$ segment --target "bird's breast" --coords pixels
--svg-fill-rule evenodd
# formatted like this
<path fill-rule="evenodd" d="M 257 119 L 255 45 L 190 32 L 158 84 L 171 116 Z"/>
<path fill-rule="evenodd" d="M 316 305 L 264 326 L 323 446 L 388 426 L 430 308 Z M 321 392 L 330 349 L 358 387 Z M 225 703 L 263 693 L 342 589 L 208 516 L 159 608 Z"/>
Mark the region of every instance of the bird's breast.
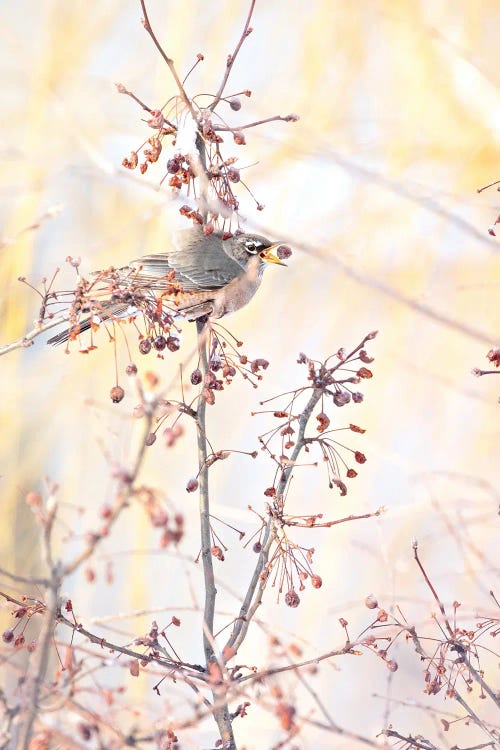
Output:
<path fill-rule="evenodd" d="M 219 318 L 227 314 L 235 312 L 245 306 L 253 297 L 260 285 L 261 281 L 261 275 L 257 271 L 253 272 L 250 268 L 247 272 L 242 274 L 221 289 L 216 292 L 214 303 L 214 309 L 212 317 Z"/>

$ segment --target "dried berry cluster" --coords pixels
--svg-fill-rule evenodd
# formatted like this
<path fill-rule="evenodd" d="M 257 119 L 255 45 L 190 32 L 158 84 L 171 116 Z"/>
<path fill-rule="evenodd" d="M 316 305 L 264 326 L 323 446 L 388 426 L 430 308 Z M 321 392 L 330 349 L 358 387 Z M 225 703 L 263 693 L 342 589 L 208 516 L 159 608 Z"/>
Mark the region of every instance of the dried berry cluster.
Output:
<path fill-rule="evenodd" d="M 167 111 L 167 116 L 160 110 L 154 110 L 142 105 L 150 114 L 147 124 L 157 132 L 121 162 L 124 167 L 132 170 L 138 168 L 143 175 L 150 165 L 159 161 L 167 138 L 171 146 L 164 160 L 164 173 L 159 184 L 167 180 L 175 195 L 184 190 L 186 195 L 198 200 L 200 210 L 194 210 L 188 206 L 182 206 L 179 212 L 197 224 L 203 224 L 206 234 L 212 233 L 221 220 L 224 228 L 226 222 L 239 208 L 239 202 L 233 187 L 239 183 L 250 193 L 248 186 L 242 181 L 241 169 L 236 166 L 239 157 L 232 155 L 225 157 L 221 151 L 224 138 L 220 133 L 225 132 L 231 135 L 235 146 L 244 146 L 246 142 L 243 130 L 261 124 L 257 122 L 233 127 L 228 126 L 223 118 L 215 112 L 215 107 L 223 101 L 234 111 L 239 111 L 243 103 L 239 95 L 251 96 L 251 91 L 246 91 L 216 100 L 215 97 L 205 97 L 204 106 L 200 107 L 196 102 L 197 97 L 188 100 L 182 93 L 169 100 L 163 109 Z M 181 150 L 177 142 L 184 128 L 193 128 L 194 141 L 188 152 Z M 291 114 L 285 117 L 275 117 L 267 119 L 295 122 L 299 116 Z M 119 92 L 131 95 L 122 85 L 118 85 Z M 258 210 L 263 210 L 264 206 L 254 199 Z"/>
<path fill-rule="evenodd" d="M 2 634 L 2 639 L 5 644 L 11 644 L 16 649 L 20 650 L 26 648 L 28 652 L 32 652 L 36 649 L 37 643 L 35 639 L 27 641 L 25 634 L 33 616 L 44 613 L 46 608 L 44 604 L 36 600 L 23 596 L 22 598 L 23 604 L 20 606 L 16 605 L 11 613 L 16 623 L 6 629 Z"/>
<path fill-rule="evenodd" d="M 169 65 L 176 81 L 179 93 L 169 99 L 161 109 L 150 108 L 121 84 L 117 84 L 118 91 L 133 98 L 149 115 L 147 125 L 156 132 L 123 159 L 122 166 L 131 170 L 138 168 L 143 175 L 151 164 L 162 163 L 164 172 L 159 184 L 167 180 L 174 194 L 183 192 L 197 202 L 197 208 L 182 206 L 179 212 L 197 224 L 203 224 L 205 232 L 209 235 L 216 227 L 229 232 L 232 218 L 239 208 L 239 200 L 234 191 L 234 186 L 240 184 L 252 195 L 241 176 L 242 168 L 236 166 L 238 156 L 223 154 L 224 134 L 229 135 L 234 145 L 240 147 L 246 145 L 246 139 L 243 131 L 271 121 L 295 122 L 299 117 L 294 114 L 270 117 L 263 120 L 236 125 L 229 125 L 224 117 L 215 110 L 226 105 L 232 112 L 238 112 L 242 107 L 242 97 L 251 97 L 251 90 L 246 90 L 228 95 L 221 95 L 236 55 L 228 57 L 226 75 L 217 95 L 188 95 L 185 86 L 187 79 L 194 69 L 204 58 L 199 53 L 194 65 L 182 83 L 175 72 L 170 60 Z M 242 41 L 251 33 L 252 29 L 247 27 L 242 37 Z M 263 210 L 263 205 L 254 198 L 258 210 Z M 147 20 L 145 27 L 151 33 Z"/>
<path fill-rule="evenodd" d="M 269 497 L 275 498 L 283 495 L 279 488 L 284 476 L 283 472 L 293 467 L 297 447 L 309 453 L 312 446 L 317 446 L 327 467 L 329 487 L 337 486 L 342 496 L 348 491 L 343 478 L 352 479 L 358 475 L 348 459 L 350 455 L 357 465 L 365 463 L 366 457 L 361 451 L 351 448 L 332 436 L 342 431 L 362 434 L 366 431 L 353 423 L 346 427 L 331 428 L 332 415 L 328 413 L 332 406 L 340 408 L 350 403 L 358 404 L 363 401 L 363 394 L 352 387 L 372 377 L 372 372 L 365 365 L 373 361 L 364 348 L 365 343 L 374 338 L 377 332 L 372 332 L 349 355 L 343 348 L 323 362 L 310 359 L 303 353 L 299 354 L 298 363 L 306 365 L 309 384 L 287 394 L 263 401 L 261 406 L 281 398 L 281 408 L 272 410 L 273 415 L 280 423 L 259 437 L 262 449 L 278 464 L 274 485 L 264 492 Z M 304 412 L 304 399 L 309 398 L 314 394 L 315 407 L 319 410 L 315 413 L 317 435 L 311 436 L 301 435 L 299 443 L 297 439 Z"/>
<path fill-rule="evenodd" d="M 322 521 L 323 513 L 296 516 L 286 513 L 287 495 L 291 480 L 301 452 L 309 453 L 315 445 L 327 466 L 329 486 L 338 488 L 342 497 L 348 492 L 344 478 L 351 479 L 358 475 L 350 460 L 359 465 L 365 463 L 366 457 L 362 452 L 339 441 L 334 434 L 343 430 L 362 435 L 365 430 L 353 424 L 339 428 L 330 427 L 333 418 L 332 409 L 346 406 L 349 402 L 362 403 L 363 394 L 353 388 L 363 380 L 370 379 L 373 373 L 365 366 L 373 361 L 364 348 L 366 343 L 377 335 L 373 331 L 354 349 L 348 353 L 342 348 L 322 362 L 300 355 L 297 363 L 306 365 L 308 384 L 285 394 L 260 402 L 264 405 L 276 400 L 281 401 L 280 408 L 257 412 L 253 414 L 271 413 L 280 423 L 259 437 L 261 448 L 272 460 L 276 467 L 273 483 L 265 489 L 264 494 L 269 499 L 267 518 L 260 516 L 260 528 L 250 540 L 257 538 L 252 549 L 257 553 L 262 553 L 266 538 L 270 540 L 260 577 L 264 584 L 271 580 L 273 586 L 278 586 L 278 595 L 285 591 L 285 604 L 294 608 L 301 602 L 297 590 L 302 591 L 307 579 L 315 589 L 322 585 L 321 577 L 312 569 L 313 548 L 302 547 L 289 537 L 289 528 L 299 526 L 306 528 L 328 527 L 345 521 L 354 520 L 353 516 L 333 521 Z M 305 434 L 313 421 L 316 435 Z M 317 461 L 299 465 L 318 466 Z M 362 517 L 381 514 L 380 510 Z"/>
<path fill-rule="evenodd" d="M 215 403 L 215 391 L 221 391 L 233 382 L 234 377 L 238 374 L 255 388 L 262 379 L 262 372 L 269 366 L 269 362 L 263 358 L 251 358 L 240 350 L 244 343 L 237 339 L 225 328 L 219 324 L 209 321 L 206 327 L 208 335 L 208 367 L 204 376 L 199 364 L 192 372 L 190 378 L 192 385 L 203 385 L 202 396 L 206 403 L 211 405 Z"/>

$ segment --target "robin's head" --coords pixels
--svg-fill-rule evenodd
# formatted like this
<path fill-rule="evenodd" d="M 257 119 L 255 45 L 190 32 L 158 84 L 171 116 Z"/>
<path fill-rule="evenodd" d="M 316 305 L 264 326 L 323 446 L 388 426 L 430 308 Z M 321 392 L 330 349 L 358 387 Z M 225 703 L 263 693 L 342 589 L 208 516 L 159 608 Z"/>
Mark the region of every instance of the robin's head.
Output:
<path fill-rule="evenodd" d="M 228 239 L 223 241 L 223 245 L 225 252 L 241 266 L 245 271 L 253 258 L 258 264 L 259 274 L 263 272 L 264 268 L 270 263 L 287 266 L 273 251 L 280 246 L 280 243 L 275 243 L 263 236 L 256 234 L 241 233 L 234 235 Z"/>

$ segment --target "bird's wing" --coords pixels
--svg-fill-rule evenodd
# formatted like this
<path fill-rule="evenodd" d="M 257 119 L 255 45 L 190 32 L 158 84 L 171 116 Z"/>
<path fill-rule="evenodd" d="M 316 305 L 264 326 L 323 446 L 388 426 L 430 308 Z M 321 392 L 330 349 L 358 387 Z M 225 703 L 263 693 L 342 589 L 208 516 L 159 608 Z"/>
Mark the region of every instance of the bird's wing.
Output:
<path fill-rule="evenodd" d="M 176 232 L 172 239 L 173 248 L 170 252 L 143 256 L 130 265 L 137 270 L 133 280 L 135 284 L 149 286 L 158 289 L 167 288 L 173 283 L 179 283 L 185 291 L 206 290 L 222 288 L 244 271 L 224 250 L 220 233 L 205 236 L 202 230 L 197 228 Z M 175 278 L 172 283 L 165 278 L 169 270 L 175 270 Z"/>

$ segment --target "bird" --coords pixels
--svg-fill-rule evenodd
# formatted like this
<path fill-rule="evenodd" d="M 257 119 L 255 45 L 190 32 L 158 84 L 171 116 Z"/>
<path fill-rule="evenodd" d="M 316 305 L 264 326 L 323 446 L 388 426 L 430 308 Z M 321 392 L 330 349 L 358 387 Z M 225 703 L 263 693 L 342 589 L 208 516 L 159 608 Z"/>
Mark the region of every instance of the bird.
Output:
<path fill-rule="evenodd" d="M 145 255 L 118 269 L 113 268 L 92 274 L 101 285 L 95 299 L 92 298 L 93 284 L 85 293 L 83 300 L 74 305 L 70 326 L 48 340 L 48 344 L 56 345 L 67 342 L 104 321 L 134 317 L 140 310 L 153 321 L 161 322 L 161 316 L 166 315 L 169 320 L 176 315 L 192 322 L 204 318 L 218 319 L 243 307 L 250 301 L 260 286 L 264 270 L 270 264 L 287 266 L 273 251 L 281 246 L 283 250 L 279 253 L 287 258 L 291 251 L 287 247 L 258 234 L 240 232 L 230 235 L 217 231 L 207 234 L 200 227 L 175 232 L 172 237 L 172 248 L 169 252 Z M 80 319 L 82 313 L 91 313 L 88 317 Z"/>

